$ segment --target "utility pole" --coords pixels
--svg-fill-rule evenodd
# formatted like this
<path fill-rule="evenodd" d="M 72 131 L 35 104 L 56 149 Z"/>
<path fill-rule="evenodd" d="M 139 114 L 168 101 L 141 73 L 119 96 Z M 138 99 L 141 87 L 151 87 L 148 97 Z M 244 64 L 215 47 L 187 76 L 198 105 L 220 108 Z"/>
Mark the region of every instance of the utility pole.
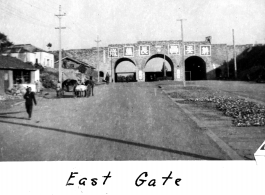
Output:
<path fill-rule="evenodd" d="M 227 77 L 229 80 L 229 74 L 230 76 L 229 69 L 229 64 L 228 59 L 229 61 L 228 51 L 228 47 L 226 44 L 226 56 L 227 60 L 226 58 L 227 72 Z"/>
<path fill-rule="evenodd" d="M 165 52 L 164 50 L 164 54 L 163 58 L 164 56 L 163 60 L 164 72 L 164 77 L 166 77 L 166 67 L 165 63 L 166 65 L 165 60 Z"/>
<path fill-rule="evenodd" d="M 235 75 L 235 79 L 237 79 L 237 68 L 236 57 L 235 44 L 234 31 L 234 29 L 232 29 L 233 39 L 233 48 L 234 52 L 233 50 L 234 56 L 234 63 Z"/>
<path fill-rule="evenodd" d="M 98 76 L 98 83 L 99 81 L 99 42 L 101 42 L 101 40 L 99 40 L 99 36 L 97 36 L 97 40 L 94 41 L 97 42 L 97 56 L 98 54 L 97 58 L 97 62 Z"/>
<path fill-rule="evenodd" d="M 61 12 L 61 5 L 59 5 L 59 14 L 54 16 L 57 16 L 59 19 L 59 27 L 54 28 L 57 29 L 59 29 L 59 63 L 58 67 L 59 75 L 59 81 L 62 89 L 62 73 L 61 69 L 62 65 L 62 59 L 61 44 L 61 29 L 65 29 L 67 27 L 61 27 L 61 19 L 63 15 L 64 17 L 66 15 L 65 13 L 62 15 Z"/>
<path fill-rule="evenodd" d="M 184 80 L 186 80 L 185 75 L 185 68 L 184 53 L 184 42 L 183 27 L 183 21 L 187 19 L 179 19 L 176 21 L 180 21 L 181 23 L 181 30 L 182 44 L 182 59 L 183 73 L 183 84 L 184 88 L 186 85 L 186 81 Z"/>

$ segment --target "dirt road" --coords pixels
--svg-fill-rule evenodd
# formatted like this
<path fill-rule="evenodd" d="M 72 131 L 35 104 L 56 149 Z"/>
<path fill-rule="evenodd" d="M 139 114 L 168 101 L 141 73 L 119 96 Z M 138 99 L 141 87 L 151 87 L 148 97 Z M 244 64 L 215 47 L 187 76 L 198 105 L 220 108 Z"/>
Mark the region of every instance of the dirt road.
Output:
<path fill-rule="evenodd" d="M 27 120 L 24 105 L 22 104 L 0 113 L 0 161 L 46 161 L 69 160 L 202 160 L 229 159 L 209 137 L 175 104 L 153 83 L 117 83 L 95 87 L 95 96 L 88 98 L 38 99 L 38 105 L 34 107 L 34 111 L 32 120 Z"/>

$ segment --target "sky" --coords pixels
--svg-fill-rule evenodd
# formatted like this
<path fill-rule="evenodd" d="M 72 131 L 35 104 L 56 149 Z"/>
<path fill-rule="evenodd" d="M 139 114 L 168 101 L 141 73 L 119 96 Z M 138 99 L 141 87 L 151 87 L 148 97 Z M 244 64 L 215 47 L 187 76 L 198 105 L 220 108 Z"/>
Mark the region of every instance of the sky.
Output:
<path fill-rule="evenodd" d="M 67 13 L 62 18 L 62 26 L 67 28 L 62 30 L 62 48 L 66 50 L 71 49 L 85 49 L 98 46 L 95 41 L 98 35 L 100 41 L 99 46 L 105 47 L 111 44 L 135 43 L 139 41 L 181 40 L 181 31 L 180 22 L 176 19 L 187 19 L 183 22 L 184 36 L 184 41 L 204 41 L 206 36 L 212 36 L 212 44 L 233 44 L 232 33 L 233 28 L 235 32 L 235 44 L 242 44 L 265 43 L 265 0 L 41 0 L 0 0 L 0 31 L 8 36 L 9 40 L 16 44 L 31 44 L 35 46 L 46 50 L 48 42 L 52 44 L 51 50 L 58 50 L 59 42 L 59 31 L 54 28 L 59 26 L 59 19 L 54 15 L 59 13 L 59 5 L 61 5 L 62 14 Z"/>

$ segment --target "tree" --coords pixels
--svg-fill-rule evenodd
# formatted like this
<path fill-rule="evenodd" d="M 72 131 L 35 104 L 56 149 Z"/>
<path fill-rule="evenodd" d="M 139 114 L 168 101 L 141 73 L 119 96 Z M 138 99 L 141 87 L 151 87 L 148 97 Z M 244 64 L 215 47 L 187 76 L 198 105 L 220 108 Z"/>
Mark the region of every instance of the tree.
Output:
<path fill-rule="evenodd" d="M 9 41 L 8 37 L 3 33 L 0 32 L 0 51 L 3 51 L 4 48 L 8 47 L 13 45 L 13 43 Z"/>

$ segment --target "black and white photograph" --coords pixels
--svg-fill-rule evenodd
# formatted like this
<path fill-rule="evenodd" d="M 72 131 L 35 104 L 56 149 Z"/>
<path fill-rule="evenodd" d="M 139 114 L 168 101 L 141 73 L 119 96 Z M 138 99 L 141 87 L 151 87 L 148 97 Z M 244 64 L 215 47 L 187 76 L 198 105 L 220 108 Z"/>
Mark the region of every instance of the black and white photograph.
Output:
<path fill-rule="evenodd" d="M 175 170 L 190 168 L 189 178 L 197 171 L 202 172 L 205 167 L 224 175 L 226 170 L 209 167 L 217 165 L 221 167 L 230 162 L 232 167 L 228 168 L 238 173 L 235 162 L 251 177 L 256 175 L 257 168 L 252 172 L 243 166 L 254 167 L 265 163 L 265 0 L 257 0 L 108 0 L 0 0 L 0 166 L 0 170 L 8 171 L 18 166 L 18 176 L 28 170 L 32 174 L 43 168 L 42 174 L 48 177 L 49 168 L 45 164 L 56 165 L 58 171 L 72 161 L 71 167 L 81 165 L 83 171 L 87 165 L 96 175 L 92 176 L 67 168 L 61 181 L 66 189 L 78 188 L 78 192 L 67 192 L 71 194 L 83 193 L 82 189 L 87 179 L 87 194 L 95 183 L 94 190 L 111 183 L 114 187 L 115 173 L 110 169 L 132 173 L 133 187 L 138 189 L 144 186 L 145 191 L 133 191 L 137 194 L 157 194 L 161 187 L 161 193 L 170 194 L 175 192 L 165 190 L 167 185 L 180 190 L 183 194 L 188 185 L 185 181 L 185 171 L 179 176 Z M 150 166 L 152 170 L 161 170 L 157 174 L 158 179 L 151 178 L 151 172 L 140 168 Z M 101 168 L 91 168 L 97 163 L 106 167 L 98 172 Z M 120 194 L 113 191 L 105 190 L 101 194 Z M 24 189 L 23 195 L 37 192 Z M 62 194 L 55 190 L 45 194 Z M 243 181 L 243 173 L 239 173 L 238 178 Z M 38 167 L 31 170 L 30 165 Z"/>

